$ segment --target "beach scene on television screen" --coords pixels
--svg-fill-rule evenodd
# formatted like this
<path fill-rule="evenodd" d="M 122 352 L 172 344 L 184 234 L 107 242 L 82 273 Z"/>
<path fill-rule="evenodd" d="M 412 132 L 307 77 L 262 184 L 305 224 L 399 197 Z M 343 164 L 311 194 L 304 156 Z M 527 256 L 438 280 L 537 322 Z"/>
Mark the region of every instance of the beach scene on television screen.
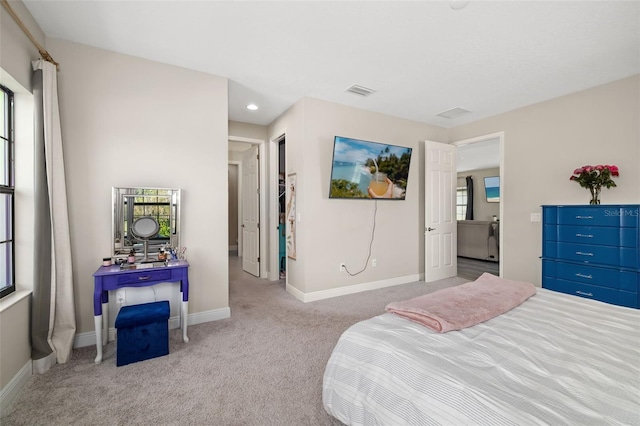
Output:
<path fill-rule="evenodd" d="M 485 186 L 486 198 L 487 202 L 496 202 L 496 203 L 500 201 L 500 184 L 499 177 L 485 177 Z"/>
<path fill-rule="evenodd" d="M 335 138 L 331 180 L 330 198 L 381 199 L 392 199 L 401 200 L 405 199 L 412 148 L 340 137 Z"/>

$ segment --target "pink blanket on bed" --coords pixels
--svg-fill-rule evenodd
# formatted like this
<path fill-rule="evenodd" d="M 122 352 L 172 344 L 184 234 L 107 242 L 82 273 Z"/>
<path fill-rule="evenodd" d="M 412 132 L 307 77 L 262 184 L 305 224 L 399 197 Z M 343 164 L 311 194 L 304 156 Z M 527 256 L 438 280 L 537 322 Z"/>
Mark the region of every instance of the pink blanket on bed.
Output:
<path fill-rule="evenodd" d="M 488 320 L 515 308 L 537 292 L 532 283 L 502 279 L 489 273 L 485 273 L 475 281 L 444 289 L 405 301 L 391 303 L 386 306 L 385 310 L 426 326 L 440 333 L 466 328 Z"/>

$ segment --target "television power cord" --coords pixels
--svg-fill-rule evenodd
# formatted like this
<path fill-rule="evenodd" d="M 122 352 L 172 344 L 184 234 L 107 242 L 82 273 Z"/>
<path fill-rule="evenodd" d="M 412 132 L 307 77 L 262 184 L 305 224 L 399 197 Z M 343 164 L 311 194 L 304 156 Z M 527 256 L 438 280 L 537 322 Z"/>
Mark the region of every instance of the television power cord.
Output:
<path fill-rule="evenodd" d="M 367 257 L 364 266 L 359 272 L 351 273 L 345 264 L 344 269 L 347 274 L 351 276 L 356 276 L 363 272 L 367 269 L 372 252 L 372 247 L 374 239 L 376 226 L 377 206 L 377 198 L 374 202 L 374 208 L 373 223 Z"/>

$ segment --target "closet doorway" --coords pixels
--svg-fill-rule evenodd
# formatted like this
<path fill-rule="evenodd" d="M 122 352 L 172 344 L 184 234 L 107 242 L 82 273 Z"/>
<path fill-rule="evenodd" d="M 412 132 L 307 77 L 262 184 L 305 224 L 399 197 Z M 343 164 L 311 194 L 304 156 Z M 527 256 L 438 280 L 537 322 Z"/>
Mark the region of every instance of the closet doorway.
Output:
<path fill-rule="evenodd" d="M 269 231 L 268 235 L 269 259 L 269 280 L 284 282 L 285 288 L 288 281 L 288 260 L 286 250 L 286 226 L 285 222 L 287 193 L 286 189 L 287 173 L 287 167 L 286 130 L 280 130 L 270 137 L 268 142 L 269 164 L 268 174 L 269 178 Z"/>
<path fill-rule="evenodd" d="M 278 217 L 278 260 L 279 280 L 286 280 L 286 274 L 286 215 L 285 211 L 286 207 L 286 154 L 285 135 L 283 135 L 277 140 L 278 148 L 277 162 L 278 176 L 278 189 L 277 193 Z"/>

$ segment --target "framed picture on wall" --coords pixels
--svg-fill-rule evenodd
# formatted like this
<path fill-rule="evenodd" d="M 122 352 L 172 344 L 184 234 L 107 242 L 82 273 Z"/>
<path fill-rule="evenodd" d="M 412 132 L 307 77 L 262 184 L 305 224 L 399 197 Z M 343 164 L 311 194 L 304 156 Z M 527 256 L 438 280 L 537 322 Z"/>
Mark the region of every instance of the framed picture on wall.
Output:
<path fill-rule="evenodd" d="M 287 176 L 287 184 L 286 193 L 287 197 L 286 210 L 286 250 L 288 258 L 295 260 L 297 255 L 296 254 L 296 189 L 297 177 L 295 172 Z"/>

